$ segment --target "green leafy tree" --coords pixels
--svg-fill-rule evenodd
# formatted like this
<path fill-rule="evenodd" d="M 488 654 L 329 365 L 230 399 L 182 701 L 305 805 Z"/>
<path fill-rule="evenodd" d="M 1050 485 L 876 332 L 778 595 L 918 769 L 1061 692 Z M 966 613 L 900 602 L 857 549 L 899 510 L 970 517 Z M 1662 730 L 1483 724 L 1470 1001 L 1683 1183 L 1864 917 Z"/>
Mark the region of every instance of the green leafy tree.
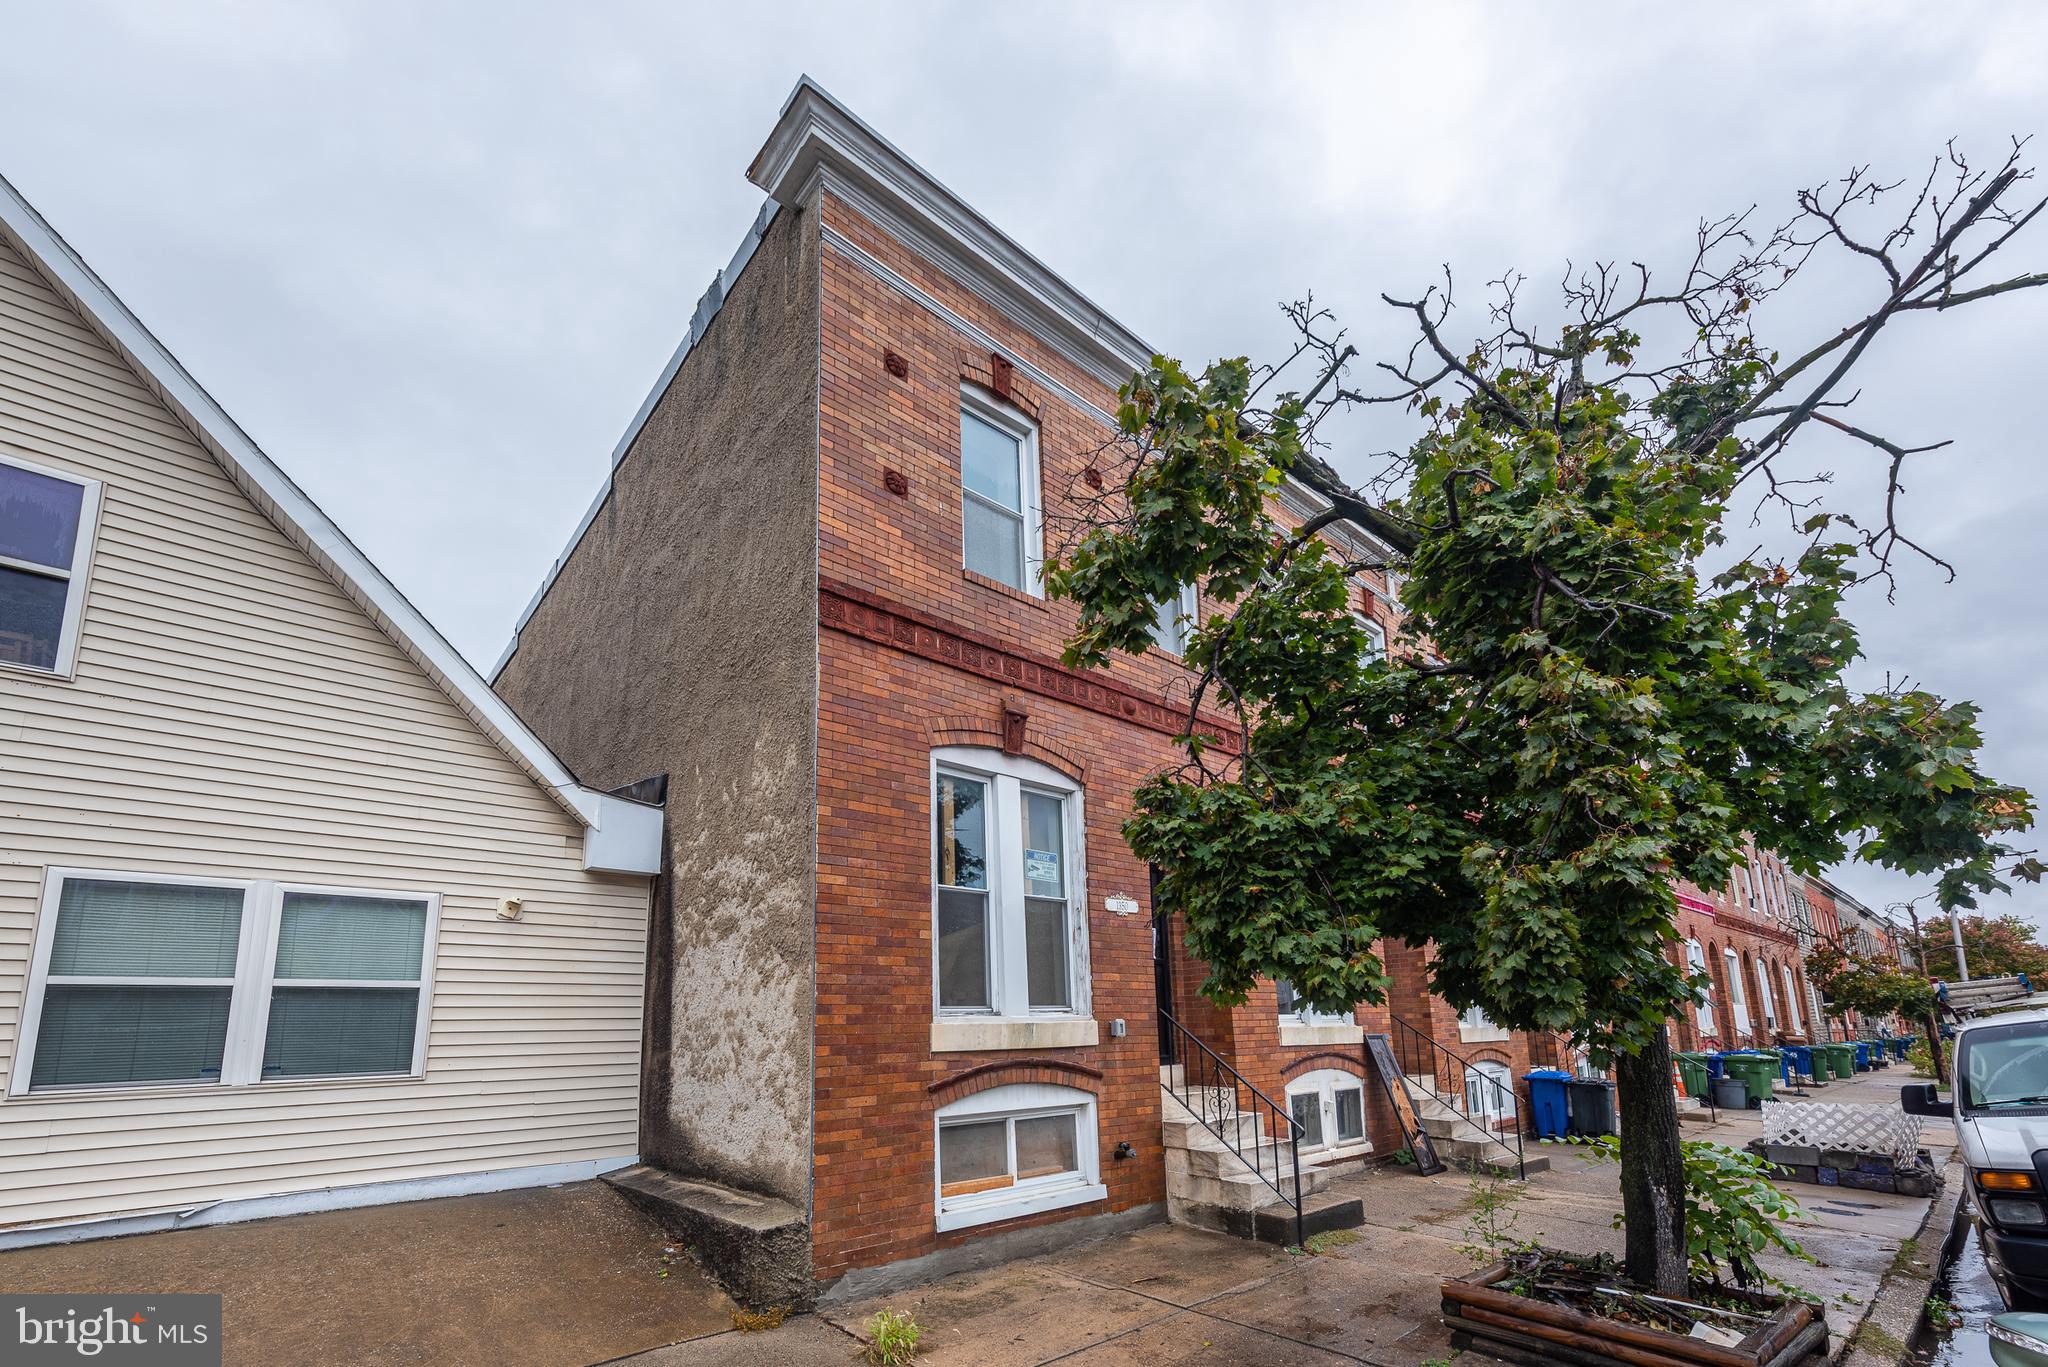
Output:
<path fill-rule="evenodd" d="M 2001 977 L 2024 973 L 2048 989 L 2048 946 L 2041 945 L 2036 928 L 2016 914 L 2008 913 L 1994 917 L 1962 915 L 1959 919 L 1967 962 L 1972 977 Z M 1922 939 L 1931 976 L 1955 978 L 1954 930 L 1948 917 L 1935 917 L 1923 927 Z"/>
<path fill-rule="evenodd" d="M 2039 208 L 2005 204 L 2025 176 L 2016 153 L 1996 173 L 1978 173 L 1954 156 L 1885 234 L 1853 235 L 1887 192 L 1861 175 L 1804 195 L 1788 226 L 1759 237 L 1739 218 L 1702 226 L 1692 267 L 1675 288 L 1601 266 L 1567 281 L 1562 323 L 1525 322 L 1514 282 L 1502 284 L 1477 342 L 1449 343 L 1450 284 L 1397 306 L 1420 335 L 1371 392 L 1349 377 L 1356 350 L 1313 303 L 1290 308 L 1299 342 L 1280 366 L 1221 359 L 1197 373 L 1163 356 L 1123 387 L 1117 434 L 1054 513 L 1061 543 L 1046 582 L 1081 608 L 1066 659 L 1087 666 L 1148 647 L 1156 605 L 1199 583 L 1212 610 L 1184 651 L 1194 673 L 1183 764 L 1142 787 L 1126 837 L 1155 866 L 1216 1002 L 1240 1002 L 1258 980 L 1284 977 L 1317 1008 L 1343 1009 L 1384 994 L 1380 940 L 1433 945 L 1434 990 L 1513 1028 L 1571 1033 L 1616 1061 L 1629 1273 L 1647 1286 L 1685 1286 L 1684 1185 L 1665 1024 L 1698 986 L 1669 957 L 1676 876 L 1710 888 L 1726 883 L 1744 832 L 1810 871 L 1850 853 L 1936 878 L 1944 907 L 2003 888 L 2004 835 L 2030 824 L 2031 798 L 1981 772 L 1976 709 L 1914 688 L 1859 693 L 1843 680 L 1860 649 L 1843 597 L 1917 548 L 1896 520 L 1897 499 L 1867 527 L 1796 492 L 1793 437 L 1819 421 L 1866 441 L 1897 473 L 1914 451 L 1845 422 L 1839 386 L 1889 322 L 2048 282 L 2039 274 L 1978 283 L 1982 262 Z M 1874 305 L 1788 362 L 1752 336 L 1753 310 L 1827 244 L 1869 257 L 1884 279 Z M 1329 414 L 1369 401 L 1407 406 L 1420 431 L 1362 486 L 1344 483 L 1316 451 Z M 1407 618 L 1402 649 L 1379 661 L 1348 606 L 1357 579 L 1392 574 Z M 1731 554 L 1725 527 L 1750 490 L 1791 513 L 1797 546 L 1783 556 Z M 1311 490 L 1325 509 L 1304 521 L 1283 513 L 1276 495 L 1288 480 Z"/>
<path fill-rule="evenodd" d="M 1825 944 L 1810 950 L 1806 960 L 1809 977 L 1825 996 L 1828 1013 L 1840 1019 L 1851 1011 L 1872 1019 L 1894 1016 L 1917 1022 L 1926 1018 L 1936 1005 L 1931 981 L 1918 971 L 1906 969 L 1891 960 Z"/>

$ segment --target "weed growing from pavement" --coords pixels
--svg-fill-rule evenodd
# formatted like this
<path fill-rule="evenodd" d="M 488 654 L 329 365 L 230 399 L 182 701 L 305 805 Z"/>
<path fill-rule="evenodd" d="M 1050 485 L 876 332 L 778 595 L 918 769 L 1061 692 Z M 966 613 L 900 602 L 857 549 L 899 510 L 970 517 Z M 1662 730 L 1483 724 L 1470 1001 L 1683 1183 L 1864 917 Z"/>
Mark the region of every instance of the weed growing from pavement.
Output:
<path fill-rule="evenodd" d="M 1962 1317 L 1948 1301 L 1938 1296 L 1929 1296 L 1924 1302 L 1924 1310 L 1929 1325 L 1938 1332 L 1946 1332 L 1959 1326 L 1962 1322 Z"/>
<path fill-rule="evenodd" d="M 1321 1232 L 1308 1238 L 1301 1247 L 1311 1255 L 1321 1256 L 1330 1250 L 1359 1242 L 1361 1237 L 1354 1229 L 1335 1229 Z"/>
<path fill-rule="evenodd" d="M 911 1361 L 925 1328 L 910 1313 L 884 1308 L 871 1316 L 865 1326 L 869 1338 L 862 1352 L 862 1359 L 872 1367 L 903 1367 Z"/>
<path fill-rule="evenodd" d="M 1489 1170 L 1483 1170 L 1472 1174 L 1465 1209 L 1468 1217 L 1465 1226 L 1466 1240 L 1455 1247 L 1478 1267 L 1497 1260 L 1503 1253 L 1526 1243 L 1513 1232 L 1519 1217 L 1515 1207 L 1526 1193 L 1524 1187 Z"/>

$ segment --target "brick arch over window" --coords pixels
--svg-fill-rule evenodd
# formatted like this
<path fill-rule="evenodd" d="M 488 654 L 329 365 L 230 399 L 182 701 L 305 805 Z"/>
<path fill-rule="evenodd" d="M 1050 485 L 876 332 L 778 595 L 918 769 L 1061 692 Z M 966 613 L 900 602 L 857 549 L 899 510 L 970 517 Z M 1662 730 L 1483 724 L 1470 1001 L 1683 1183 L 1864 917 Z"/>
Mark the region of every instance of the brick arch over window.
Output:
<path fill-rule="evenodd" d="M 1007 379 L 1007 394 L 995 371 L 995 358 L 988 353 L 964 352 L 959 357 L 958 378 L 983 390 L 994 400 L 1014 408 L 1042 426 L 1047 397 L 1023 370 L 1011 365 Z"/>
<path fill-rule="evenodd" d="M 1496 1046 L 1487 1046 L 1475 1049 L 1465 1060 L 1468 1065 L 1480 1062 L 1496 1062 L 1508 1067 L 1512 1077 L 1513 1061 L 1512 1055 L 1506 1049 Z"/>
<path fill-rule="evenodd" d="M 931 719 L 927 724 L 926 733 L 930 747 L 936 749 L 952 746 L 981 747 L 1001 752 L 1004 748 L 1005 733 L 1002 716 L 951 715 Z M 1079 754 L 1046 734 L 1042 726 L 1027 717 L 1022 754 L 1046 764 L 1084 788 L 1087 783 L 1087 763 Z"/>
<path fill-rule="evenodd" d="M 1098 1094 L 1104 1073 L 1094 1067 L 1059 1058 L 1041 1057 L 1007 1060 L 968 1067 L 927 1084 L 927 1092 L 942 1104 L 995 1087 L 1023 1083 L 1039 1083 L 1072 1088 Z"/>
<path fill-rule="evenodd" d="M 1353 1073 L 1363 1080 L 1365 1076 L 1363 1061 L 1356 1055 L 1331 1051 L 1321 1051 L 1297 1058 L 1284 1067 L 1281 1075 L 1283 1080 L 1292 1078 L 1304 1072 L 1332 1068 Z"/>

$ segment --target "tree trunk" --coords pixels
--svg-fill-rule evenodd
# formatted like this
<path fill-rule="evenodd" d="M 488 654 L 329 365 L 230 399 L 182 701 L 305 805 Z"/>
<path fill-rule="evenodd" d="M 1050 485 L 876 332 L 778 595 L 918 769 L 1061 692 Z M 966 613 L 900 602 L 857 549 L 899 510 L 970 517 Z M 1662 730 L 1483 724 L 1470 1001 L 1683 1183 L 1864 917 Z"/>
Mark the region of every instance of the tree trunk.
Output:
<path fill-rule="evenodd" d="M 1637 1055 L 1618 1055 L 1616 1065 L 1626 1269 L 1630 1279 L 1663 1295 L 1684 1295 L 1688 1289 L 1683 1172 L 1671 1050 L 1666 1028 L 1660 1026 L 1653 1040 Z"/>
<path fill-rule="evenodd" d="M 1949 1081 L 1945 1064 L 1938 1018 L 1935 1014 L 1930 1012 L 1922 1023 L 1930 1051 L 1931 1067 L 1937 1084 L 1947 1085 Z"/>

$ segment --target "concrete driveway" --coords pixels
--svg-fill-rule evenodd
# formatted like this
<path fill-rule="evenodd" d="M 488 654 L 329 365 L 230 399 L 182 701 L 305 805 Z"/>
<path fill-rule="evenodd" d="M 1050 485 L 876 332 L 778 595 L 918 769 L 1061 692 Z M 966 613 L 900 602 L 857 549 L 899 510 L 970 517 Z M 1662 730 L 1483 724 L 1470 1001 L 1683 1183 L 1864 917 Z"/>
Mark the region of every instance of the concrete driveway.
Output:
<path fill-rule="evenodd" d="M 13 1292 L 155 1291 L 224 1293 L 222 1340 L 228 1364 L 429 1364 L 433 1367 L 499 1367 L 509 1363 L 577 1367 L 731 1329 L 731 1302 L 681 1255 L 669 1255 L 660 1229 L 606 1185 L 589 1183 L 366 1208 L 0 1253 L 0 1288 Z"/>

